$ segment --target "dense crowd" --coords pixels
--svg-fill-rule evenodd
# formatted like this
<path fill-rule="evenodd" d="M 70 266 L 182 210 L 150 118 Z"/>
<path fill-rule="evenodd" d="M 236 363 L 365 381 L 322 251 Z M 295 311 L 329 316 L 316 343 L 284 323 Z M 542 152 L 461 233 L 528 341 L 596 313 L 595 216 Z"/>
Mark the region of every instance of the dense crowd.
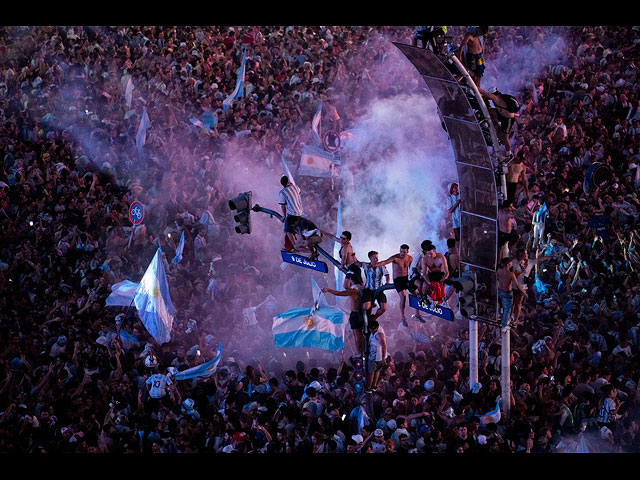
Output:
<path fill-rule="evenodd" d="M 280 265 L 261 253 L 262 245 L 234 235 L 227 203 L 242 187 L 220 181 L 231 151 L 262 160 L 264 170 L 281 171 L 281 153 L 293 162 L 312 135 L 309 125 L 319 102 L 325 109 L 325 127 L 347 129 L 358 114 L 358 96 L 377 87 L 363 66 L 388 62 L 390 41 L 411 42 L 412 27 L 1 27 L 0 32 L 0 150 L 0 451 L 10 453 L 264 452 L 271 453 L 551 452 L 576 450 L 637 452 L 640 440 L 637 406 L 640 296 L 638 243 L 638 44 L 640 33 L 635 27 L 490 27 L 484 41 L 486 65 L 515 47 L 540 43 L 547 34 L 565 35 L 565 61 L 547 68 L 531 87 L 515 93 L 522 105 L 510 145 L 515 158 L 506 179 L 519 185 L 513 195 L 515 231 L 507 251 L 517 268 L 531 273 L 517 278 L 530 294 L 514 312 L 511 347 L 512 395 L 510 414 L 494 421 L 482 415 L 493 410 L 500 395 L 500 337 L 493 326 L 481 325 L 479 385 L 470 386 L 466 322 L 417 324 L 404 328 L 380 320 L 393 344 L 374 393 L 367 398 L 357 391 L 354 365 L 347 359 L 286 362 L 267 341 L 272 316 L 285 308 L 271 293 Z M 137 319 L 135 308 L 114 309 L 104 306 L 112 285 L 125 279 L 140 280 L 158 246 L 162 249 L 177 314 L 172 342 L 157 346 Z M 300 178 L 307 214 L 334 232 L 337 189 L 329 179 Z M 223 359 L 208 379 L 172 382 L 172 374 L 211 359 L 223 338 Z M 594 161 L 609 166 L 613 179 L 603 190 L 584 183 L 586 172 Z M 233 91 L 243 50 L 248 59 L 244 95 L 225 110 L 223 101 Z M 153 122 L 141 157 L 136 149 L 136 132 L 145 110 Z M 133 199 L 145 203 L 145 224 L 135 229 L 127 217 Z M 541 243 L 534 244 L 532 223 L 541 204 L 547 212 Z M 186 237 L 183 262 L 171 262 L 181 233 Z M 253 325 L 242 312 L 267 300 Z M 206 131 L 188 120 L 215 117 L 215 123 Z M 467 28 L 450 26 L 448 33 L 458 45 Z M 134 87 L 132 98 L 125 96 L 129 79 Z M 253 351 L 255 358 L 240 358 L 242 351 Z M 351 172 L 367 166 L 364 158 Z"/>

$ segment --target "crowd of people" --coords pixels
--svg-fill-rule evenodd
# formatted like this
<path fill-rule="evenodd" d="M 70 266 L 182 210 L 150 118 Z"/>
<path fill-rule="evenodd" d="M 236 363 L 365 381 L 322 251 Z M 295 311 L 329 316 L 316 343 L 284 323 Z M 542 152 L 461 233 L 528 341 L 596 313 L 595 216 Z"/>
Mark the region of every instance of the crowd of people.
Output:
<path fill-rule="evenodd" d="M 547 34 L 565 36 L 566 60 L 545 70 L 530 88 L 514 93 L 521 105 L 510 140 L 509 197 L 501 210 L 502 262 L 510 261 L 523 294 L 506 314 L 512 333 L 512 399 L 500 399 L 500 337 L 493 326 L 481 325 L 479 383 L 469 386 L 468 324 L 464 322 L 386 323 L 396 312 L 389 309 L 377 319 L 386 335 L 388 349 L 371 392 L 364 396 L 357 387 L 359 370 L 349 359 L 330 356 L 290 362 L 268 342 L 272 316 L 284 308 L 271 288 L 280 273 L 279 261 L 262 254 L 263 243 L 235 235 L 228 204 L 241 187 L 221 180 L 234 154 L 259 159 L 263 170 L 281 171 L 281 155 L 293 162 L 313 136 L 309 125 L 319 102 L 323 105 L 327 127 L 346 130 L 359 113 L 357 96 L 377 87 L 362 67 L 370 63 L 384 67 L 392 40 L 411 44 L 411 27 L 0 27 L 0 234 L 0 453 L 230 453 L 538 453 L 575 450 L 637 452 L 640 440 L 637 401 L 640 297 L 638 239 L 638 29 L 621 27 L 489 27 L 483 34 L 483 59 L 490 73 L 492 60 L 518 46 L 540 42 Z M 172 341 L 158 346 L 138 320 L 135 307 L 115 309 L 104 305 L 113 285 L 125 279 L 139 280 L 160 246 L 177 312 Z M 306 213 L 329 231 L 335 231 L 337 189 L 331 180 L 299 177 Z M 222 360 L 210 378 L 175 381 L 174 374 L 213 358 L 222 343 Z M 226 107 L 243 51 L 247 58 L 244 96 Z M 607 166 L 612 180 L 600 189 L 586 174 L 595 162 Z M 133 199 L 145 204 L 144 224 L 134 227 L 127 216 Z M 136 134 L 145 111 L 152 123 L 142 153 L 136 146 Z M 467 27 L 447 27 L 455 45 L 465 38 Z M 509 416 L 493 416 L 497 402 L 510 401 Z M 186 240 L 182 262 L 172 262 L 181 234 Z M 278 252 L 283 232 L 265 235 Z M 284 287 L 294 291 L 304 274 L 299 272 Z M 189 121 L 214 118 L 208 129 Z"/>

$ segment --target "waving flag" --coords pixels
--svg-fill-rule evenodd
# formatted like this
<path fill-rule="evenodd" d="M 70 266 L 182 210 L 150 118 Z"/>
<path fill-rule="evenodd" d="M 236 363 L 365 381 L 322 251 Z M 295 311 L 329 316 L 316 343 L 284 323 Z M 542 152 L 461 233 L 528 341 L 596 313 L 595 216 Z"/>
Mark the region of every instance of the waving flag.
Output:
<path fill-rule="evenodd" d="M 331 307 L 327 300 L 325 296 L 322 292 L 321 289 L 313 277 L 311 277 L 312 293 L 313 293 L 314 303 L 312 310 L 315 311 L 320 308 L 331 308 Z"/>
<path fill-rule="evenodd" d="M 202 123 L 210 129 L 214 128 L 217 122 L 217 116 L 214 112 L 210 111 L 205 111 L 202 115 Z"/>
<path fill-rule="evenodd" d="M 226 112 L 229 107 L 233 102 L 235 100 L 243 97 L 244 90 L 245 70 L 246 52 L 247 51 L 243 50 L 241 65 L 238 71 L 236 85 L 233 91 L 223 102 L 223 112 Z"/>
<path fill-rule="evenodd" d="M 173 260 L 173 263 L 176 264 L 180 262 L 182 260 L 184 247 L 185 235 L 184 230 L 181 235 L 181 238 L 179 243 L 176 249 L 176 254 Z"/>
<path fill-rule="evenodd" d="M 125 352 L 139 345 L 139 340 L 131 334 L 121 329 L 120 334 L 121 342 L 123 348 Z M 105 335 L 101 334 L 101 336 L 95 342 L 104 346 L 111 345 L 113 338 L 117 335 L 117 331 L 111 330 Z"/>
<path fill-rule="evenodd" d="M 125 98 L 126 104 L 129 109 L 131 108 L 132 100 L 132 95 L 134 87 L 132 80 L 131 75 L 127 75 L 127 81 L 125 89 Z"/>
<path fill-rule="evenodd" d="M 310 347 L 333 351 L 344 349 L 344 312 L 331 308 L 320 308 L 314 311 L 310 308 L 292 308 L 274 317 L 272 329 L 275 347 Z"/>
<path fill-rule="evenodd" d="M 213 374 L 216 370 L 221 358 L 221 344 L 219 344 L 216 356 L 211 360 L 202 364 L 177 373 L 173 375 L 173 379 L 178 380 L 184 380 L 196 378 L 207 378 Z"/>
<path fill-rule="evenodd" d="M 128 280 L 124 280 L 111 286 L 112 293 L 106 298 L 106 306 L 130 306 L 133 300 L 135 292 L 139 286 L 139 284 Z"/>
<path fill-rule="evenodd" d="M 292 183 L 295 183 L 294 179 L 285 159 L 284 154 L 281 154 L 281 157 L 283 165 L 284 175 L 286 175 Z"/>
<path fill-rule="evenodd" d="M 334 156 L 329 153 L 317 147 L 307 145 L 303 147 L 302 154 L 297 174 L 301 175 L 326 178 L 330 178 L 333 173 Z"/>
<path fill-rule="evenodd" d="M 313 138 L 317 146 L 322 146 L 322 141 L 320 135 L 320 124 L 321 120 L 322 104 L 319 105 L 315 114 L 312 121 L 312 132 Z"/>
<path fill-rule="evenodd" d="M 134 302 L 140 318 L 144 326 L 154 339 L 160 344 L 170 341 L 171 330 L 176 310 L 171 300 L 166 276 L 161 256 L 161 249 L 158 248 L 154 257 L 146 271 L 134 296 Z"/>
<path fill-rule="evenodd" d="M 204 131 L 207 135 L 211 135 L 211 130 L 209 126 L 202 121 L 196 118 L 197 117 L 192 117 L 188 119 L 194 126 L 198 127 Z"/>
<path fill-rule="evenodd" d="M 493 410 L 479 417 L 480 418 L 481 424 L 485 425 L 491 423 L 498 423 L 501 418 L 501 412 L 499 406 L 500 401 L 501 397 L 498 397 L 496 401 L 496 405 Z"/>
<path fill-rule="evenodd" d="M 139 158 L 142 158 L 143 148 L 146 142 L 146 132 L 151 126 L 148 114 L 146 108 L 145 108 L 143 112 L 137 132 L 136 137 L 136 145 Z"/>
<path fill-rule="evenodd" d="M 415 333 L 411 333 L 410 336 L 412 337 L 416 344 L 427 344 L 431 343 L 431 341 L 430 337 L 425 334 L 421 332 L 417 332 Z"/>

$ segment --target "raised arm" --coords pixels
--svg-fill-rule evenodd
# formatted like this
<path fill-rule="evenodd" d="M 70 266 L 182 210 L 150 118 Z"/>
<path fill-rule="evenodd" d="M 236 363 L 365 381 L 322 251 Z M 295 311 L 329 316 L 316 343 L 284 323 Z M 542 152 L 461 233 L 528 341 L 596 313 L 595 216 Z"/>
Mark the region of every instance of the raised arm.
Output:
<path fill-rule="evenodd" d="M 394 262 L 397 257 L 398 259 L 398 255 L 396 254 L 383 261 L 380 261 L 374 264 L 375 263 L 371 263 L 370 266 L 374 268 L 378 267 L 379 266 L 384 266 L 389 264 L 390 263 Z"/>
<path fill-rule="evenodd" d="M 353 289 L 348 289 L 344 291 L 337 291 L 330 288 L 324 287 L 326 288 L 322 288 L 322 292 L 325 293 L 330 293 L 336 296 L 351 296 L 355 294 L 353 293 L 357 293 L 357 291 Z"/>

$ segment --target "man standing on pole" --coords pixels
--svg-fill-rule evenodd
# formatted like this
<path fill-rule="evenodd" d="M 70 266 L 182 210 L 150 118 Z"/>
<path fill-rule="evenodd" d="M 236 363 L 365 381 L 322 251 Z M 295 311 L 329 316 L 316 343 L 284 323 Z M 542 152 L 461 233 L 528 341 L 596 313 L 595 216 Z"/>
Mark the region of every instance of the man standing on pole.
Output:
<path fill-rule="evenodd" d="M 289 251 L 293 249 L 295 244 L 295 237 L 293 230 L 292 220 L 297 219 L 303 215 L 303 211 L 300 197 L 301 189 L 286 175 L 281 177 L 281 184 L 283 187 L 279 192 L 279 203 L 281 207 L 284 219 L 284 231 L 285 233 L 284 250 Z"/>

